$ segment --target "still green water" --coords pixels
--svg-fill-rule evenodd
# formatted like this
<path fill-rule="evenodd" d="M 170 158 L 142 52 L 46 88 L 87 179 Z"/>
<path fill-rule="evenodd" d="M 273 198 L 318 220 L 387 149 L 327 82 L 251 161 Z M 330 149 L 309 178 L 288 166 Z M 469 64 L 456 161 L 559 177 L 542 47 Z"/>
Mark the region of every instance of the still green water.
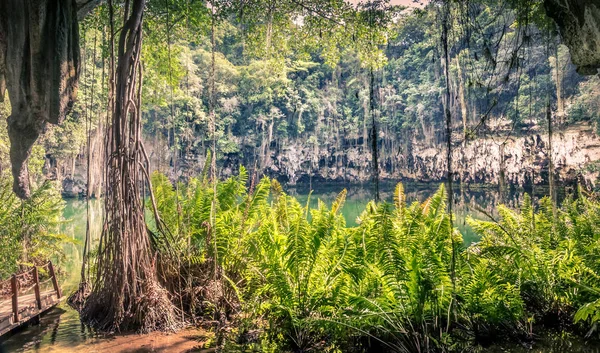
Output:
<path fill-rule="evenodd" d="M 88 328 L 81 324 L 78 312 L 74 310 L 63 301 L 59 306 L 49 311 L 40 318 L 39 324 L 29 324 L 10 333 L 0 344 L 0 353 L 25 352 L 93 352 L 93 346 L 87 344 L 96 338 L 93 332 Z M 66 201 L 66 205 L 63 214 L 65 221 L 61 228 L 62 232 L 74 240 L 73 244 L 66 244 L 64 249 L 66 257 L 52 260 L 57 264 L 60 271 L 58 275 L 61 287 L 66 297 L 76 290 L 79 282 L 82 259 L 83 245 L 86 229 L 86 205 L 84 201 L 71 199 Z M 102 203 L 98 200 L 92 200 L 90 204 L 91 238 L 97 241 L 100 236 L 102 219 L 101 215 Z"/>
<path fill-rule="evenodd" d="M 522 193 L 517 191 L 508 191 L 502 197 L 497 189 L 488 187 L 466 188 L 457 187 L 454 191 L 454 203 L 453 207 L 454 223 L 462 234 L 466 246 L 480 239 L 466 222 L 467 215 L 477 219 L 488 219 L 486 214 L 497 216 L 495 206 L 502 203 L 517 208 L 522 199 Z M 312 194 L 307 186 L 288 187 L 287 192 L 295 197 L 303 204 L 309 202 L 311 208 L 316 208 L 320 199 L 329 206 L 343 189 L 347 190 L 346 201 L 341 210 L 348 226 L 357 226 L 357 219 L 364 210 L 367 203 L 373 199 L 373 191 L 368 186 L 356 185 L 324 184 L 326 185 L 313 185 Z M 423 202 L 434 194 L 439 188 L 439 184 L 404 184 L 406 197 L 409 204 L 415 201 Z M 393 203 L 393 192 L 396 185 L 387 183 L 380 186 L 380 199 L 386 202 Z"/>
<path fill-rule="evenodd" d="M 0 353 L 9 352 L 95 352 L 99 351 L 96 345 L 103 339 L 81 324 L 78 313 L 62 302 L 58 307 L 45 314 L 37 325 L 29 325 L 12 333 L 0 343 Z M 510 192 L 501 196 L 495 188 L 478 188 L 464 189 L 456 188 L 454 200 L 455 224 L 463 235 L 465 246 L 479 239 L 465 221 L 467 215 L 480 219 L 486 219 L 485 213 L 495 215 L 496 205 L 503 203 L 516 208 L 522 199 L 522 192 Z M 86 206 L 84 200 L 66 200 L 64 212 L 65 222 L 61 230 L 74 239 L 75 243 L 65 245 L 65 258 L 58 260 L 61 284 L 64 292 L 67 296 L 76 289 L 79 282 L 84 238 L 86 229 Z M 288 193 L 298 198 L 301 203 L 309 202 L 311 207 L 316 207 L 319 199 L 329 205 L 344 188 L 348 189 L 347 199 L 341 211 L 350 227 L 356 225 L 356 220 L 372 197 L 372 192 L 369 188 L 358 185 L 350 186 L 335 184 L 312 185 L 313 189 L 309 199 L 309 188 L 301 185 L 287 188 Z M 490 348 L 489 352 L 544 352 L 563 353 L 571 352 L 600 353 L 600 349 L 589 347 L 577 340 L 551 338 L 542 341 L 531 347 L 515 346 Z M 408 202 L 425 200 L 437 191 L 438 185 L 427 184 L 423 185 L 406 184 L 405 188 Z M 93 200 L 90 205 L 91 233 L 92 241 L 96 241 L 100 238 L 102 217 L 101 213 L 102 203 L 98 200 Z M 392 202 L 394 185 L 385 185 L 381 186 L 381 200 Z"/>

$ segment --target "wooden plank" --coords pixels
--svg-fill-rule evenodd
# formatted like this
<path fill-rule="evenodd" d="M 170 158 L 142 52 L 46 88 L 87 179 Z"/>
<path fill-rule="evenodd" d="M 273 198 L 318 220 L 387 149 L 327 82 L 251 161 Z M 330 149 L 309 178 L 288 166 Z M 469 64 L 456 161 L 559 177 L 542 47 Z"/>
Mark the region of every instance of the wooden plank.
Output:
<path fill-rule="evenodd" d="M 35 293 L 35 297 L 37 305 L 37 308 L 41 310 L 42 308 L 40 291 L 39 282 L 39 278 L 38 271 L 37 267 L 34 266 L 33 270 L 33 274 L 35 286 L 34 289 Z"/>
<path fill-rule="evenodd" d="M 19 292 L 17 276 L 13 275 L 11 278 L 11 289 L 12 295 L 10 300 L 0 301 L 0 336 L 7 333 L 56 306 L 60 302 L 62 295 L 52 262 L 48 262 L 48 268 L 53 286 L 53 290 L 41 292 L 40 288 L 39 275 L 37 267 L 33 267 L 34 293 L 19 296 Z"/>
<path fill-rule="evenodd" d="M 35 294 L 31 294 L 19 296 L 19 308 L 20 320 L 15 322 L 12 310 L 12 305 L 10 301 L 0 302 L 0 336 L 1 336 L 7 333 L 56 306 L 60 301 L 54 290 L 51 290 L 40 293 L 41 310 L 37 306 L 37 300 Z"/>
<path fill-rule="evenodd" d="M 18 304 L 18 292 L 17 279 L 16 275 L 13 274 L 11 280 L 12 301 L 12 309 L 14 317 L 13 319 L 15 323 L 19 321 Z"/>
<path fill-rule="evenodd" d="M 59 298 L 63 297 L 62 296 L 61 290 L 58 284 L 54 269 L 52 262 L 50 262 L 48 263 L 48 267 L 50 274 L 51 278 L 52 276 L 52 281 L 55 292 L 56 291 L 58 299 Z"/>

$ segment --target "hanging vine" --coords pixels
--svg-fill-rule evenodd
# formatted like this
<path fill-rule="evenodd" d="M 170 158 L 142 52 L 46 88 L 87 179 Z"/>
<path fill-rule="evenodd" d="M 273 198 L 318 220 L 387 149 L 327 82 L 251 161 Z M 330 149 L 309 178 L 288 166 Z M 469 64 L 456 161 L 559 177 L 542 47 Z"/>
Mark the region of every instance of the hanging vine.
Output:
<path fill-rule="evenodd" d="M 447 170 L 447 203 L 449 222 L 449 231 L 452 254 L 450 268 L 450 276 L 452 283 L 452 291 L 453 295 L 451 303 L 448 308 L 448 317 L 446 330 L 449 330 L 451 321 L 450 315 L 454 307 L 456 288 L 456 245 L 453 237 L 454 229 L 452 213 L 453 199 L 453 191 L 452 180 L 453 176 L 452 165 L 452 116 L 450 108 L 451 98 L 449 68 L 450 63 L 448 39 L 450 23 L 450 5 L 449 0 L 444 0 L 443 5 L 441 22 L 442 28 L 441 39 L 444 67 L 445 89 L 443 99 L 443 103 L 446 128 L 446 142 L 447 152 L 446 156 Z"/>
<path fill-rule="evenodd" d="M 94 89 L 96 65 L 97 35 L 95 31 L 94 36 L 92 59 L 91 85 L 89 98 L 87 107 L 85 111 L 86 137 L 87 176 L 86 181 L 87 185 L 86 190 L 86 228 L 82 260 L 80 281 L 78 290 L 71 295 L 68 299 L 69 304 L 76 308 L 81 308 L 91 289 L 89 281 L 89 269 L 88 265 L 90 245 L 90 221 L 91 217 L 90 212 L 91 180 L 91 117 L 94 105 Z"/>

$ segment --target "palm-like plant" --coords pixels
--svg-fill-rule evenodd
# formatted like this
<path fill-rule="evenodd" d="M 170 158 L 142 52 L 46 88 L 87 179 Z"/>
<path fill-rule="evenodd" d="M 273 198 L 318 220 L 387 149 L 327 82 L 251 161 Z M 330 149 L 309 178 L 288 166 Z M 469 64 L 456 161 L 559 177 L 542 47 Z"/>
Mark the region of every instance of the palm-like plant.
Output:
<path fill-rule="evenodd" d="M 496 334 L 531 334 L 533 322 L 570 321 L 577 308 L 576 321 L 600 321 L 600 267 L 597 254 L 600 246 L 600 205 L 582 195 L 576 201 L 567 200 L 561 210 L 554 210 L 548 199 L 543 199 L 536 213 L 529 197 L 525 195 L 519 211 L 499 206 L 500 219 L 489 221 L 467 220 L 481 236 L 481 241 L 463 250 L 461 235 L 452 225 L 445 203 L 446 197 L 443 185 L 426 202 L 407 205 L 402 185 L 396 186 L 394 204 L 370 202 L 359 218 L 358 227 L 348 228 L 340 211 L 347 194 L 343 190 L 329 208 L 321 201 L 314 210 L 285 194 L 277 181 L 265 178 L 248 191 L 246 170 L 241 167 L 239 175 L 213 186 L 202 177 L 175 187 L 164 177 L 155 175 L 154 182 L 157 207 L 164 223 L 172 231 L 165 237 L 158 237 L 155 243 L 160 253 L 176 253 L 177 264 L 187 276 L 185 282 L 188 293 L 198 293 L 201 300 L 215 304 L 226 302 L 239 321 L 251 327 L 269 327 L 263 337 L 283 348 L 305 351 L 346 344 L 350 340 L 355 348 L 376 343 L 388 352 L 451 351 L 466 341 L 477 341 Z"/>
<path fill-rule="evenodd" d="M 592 324 L 588 335 L 596 331 L 596 325 L 600 320 L 600 255 L 600 202 L 592 199 L 580 191 L 577 200 L 567 200 L 563 206 L 564 211 L 561 223 L 565 225 L 560 229 L 567 235 L 559 255 L 567 263 L 559 268 L 560 273 L 563 278 L 574 287 L 573 293 L 574 305 L 579 308 L 574 317 L 575 322 L 588 322 Z"/>
<path fill-rule="evenodd" d="M 385 342 L 387 347 L 399 352 L 424 351 L 434 348 L 442 337 L 452 297 L 452 284 L 450 274 L 452 251 L 451 239 L 459 241 L 459 234 L 452 229 L 449 217 L 445 211 L 445 191 L 443 185 L 432 197 L 422 204 L 416 202 L 407 207 L 402 185 L 398 184 L 395 193 L 395 207 L 385 203 L 378 205 L 369 202 L 353 235 L 354 243 L 354 265 L 350 272 L 353 276 L 350 300 L 355 311 L 354 324 Z"/>
<path fill-rule="evenodd" d="M 320 201 L 317 209 L 309 210 L 307 206 L 301 206 L 298 201 L 282 192 L 278 183 L 273 181 L 273 194 L 272 206 L 264 209 L 261 223 L 251 242 L 253 256 L 252 261 L 252 270 L 257 274 L 256 279 L 262 286 L 256 293 L 263 301 L 261 308 L 272 325 L 272 334 L 284 333 L 290 340 L 292 348 L 303 351 L 313 346 L 317 340 L 327 336 L 328 318 L 332 317 L 344 302 L 347 276 L 343 269 L 346 264 L 349 244 L 343 216 L 338 213 L 345 200 L 346 190 L 340 193 L 329 209 Z"/>
<path fill-rule="evenodd" d="M 511 210 L 503 206 L 499 206 L 498 210 L 501 217 L 498 221 L 477 221 L 470 219 L 469 223 L 482 237 L 480 242 L 472 246 L 471 250 L 478 256 L 471 256 L 471 263 L 486 265 L 494 282 L 505 285 L 509 290 L 519 294 L 530 318 L 544 324 L 570 324 L 574 310 L 586 296 L 586 288 L 592 297 L 600 292 L 594 293 L 593 285 L 588 287 L 585 283 L 594 283 L 597 276 L 597 256 L 590 251 L 595 252 L 595 232 L 597 220 L 590 213 L 596 212 L 593 207 L 583 196 L 577 201 L 566 201 L 563 209 L 553 210 L 550 200 L 545 198 L 540 201 L 539 211 L 535 212 L 529 196 L 525 194 L 520 211 Z M 491 321 L 501 319 L 518 325 L 519 301 L 508 300 L 504 303 L 513 303 L 513 308 L 507 307 L 502 312 L 510 315 L 498 316 L 493 310 L 486 313 Z M 585 319 L 584 314 L 575 319 Z M 490 283 L 487 287 L 498 288 Z"/>
<path fill-rule="evenodd" d="M 239 297 L 239 284 L 245 280 L 244 271 L 247 264 L 247 249 L 245 245 L 246 234 L 256 226 L 257 211 L 268 197 L 269 179 L 263 179 L 251 194 L 246 190 L 247 174 L 245 168 L 241 167 L 238 175 L 219 183 L 214 187 L 204 179 L 192 179 L 185 185 L 181 183 L 174 188 L 166 176 L 156 173 L 153 177 L 153 188 L 158 212 L 165 231 L 157 232 L 158 225 L 149 224 L 155 231 L 154 243 L 157 250 L 165 259 L 162 263 L 163 276 L 173 286 L 172 291 L 186 294 L 188 304 L 194 308 L 197 300 L 208 300 L 212 306 L 217 301 L 231 302 L 231 296 L 237 301 Z"/>

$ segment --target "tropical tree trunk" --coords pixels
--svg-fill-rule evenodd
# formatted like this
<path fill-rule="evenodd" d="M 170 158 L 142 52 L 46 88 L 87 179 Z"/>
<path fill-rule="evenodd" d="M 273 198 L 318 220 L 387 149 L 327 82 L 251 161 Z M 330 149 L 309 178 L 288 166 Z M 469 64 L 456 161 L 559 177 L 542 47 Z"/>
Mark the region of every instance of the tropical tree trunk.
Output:
<path fill-rule="evenodd" d="M 447 152 L 446 156 L 447 168 L 447 174 L 448 210 L 449 215 L 452 219 L 452 203 L 453 199 L 452 184 L 452 178 L 453 174 L 452 167 L 452 117 L 450 109 L 451 99 L 451 92 L 449 72 L 449 64 L 450 62 L 448 50 L 449 12 L 449 5 L 448 0 L 445 0 L 443 9 L 442 10 L 442 44 L 443 54 L 445 83 L 444 102 L 444 111 L 446 130 L 446 142 Z"/>
<path fill-rule="evenodd" d="M 374 84 L 374 73 L 372 67 L 370 70 L 370 79 L 369 102 L 369 108 L 371 120 L 371 142 L 372 164 L 372 177 L 374 185 L 374 197 L 376 202 L 379 202 L 380 197 L 379 192 L 379 166 L 378 157 L 379 159 L 378 142 L 377 140 L 378 136 L 378 129 L 375 114 Z"/>
<path fill-rule="evenodd" d="M 549 193 L 552 204 L 553 210 L 553 214 L 556 215 L 556 207 L 555 192 L 554 177 L 553 152 L 553 136 L 552 115 L 549 95 L 548 94 L 547 102 L 546 113 L 548 133 L 548 152 L 547 150 L 548 158 L 548 171 Z"/>
<path fill-rule="evenodd" d="M 506 196 L 507 185 L 506 180 L 506 162 L 505 155 L 506 141 L 504 141 L 499 147 L 500 160 L 500 164 L 498 180 L 498 184 L 500 196 L 500 200 L 503 204 L 507 201 Z"/>
<path fill-rule="evenodd" d="M 149 331 L 158 329 L 169 330 L 177 327 L 175 309 L 166 292 L 159 283 L 155 269 L 155 259 L 152 255 L 149 238 L 144 216 L 143 197 L 143 186 L 150 182 L 147 168 L 149 163 L 141 139 L 141 92 L 142 78 L 140 60 L 142 37 L 142 23 L 145 0 L 126 0 L 124 10 L 124 25 L 120 32 L 118 47 L 118 65 L 114 73 L 115 83 L 112 122 L 107 135 L 108 155 L 106 172 L 107 188 L 104 203 L 105 210 L 103 230 L 99 246 L 96 274 L 92 292 L 85 302 L 81 318 L 101 330 L 116 331 L 130 330 Z M 112 1 L 109 1 L 111 33 L 114 33 L 112 10 Z"/>

